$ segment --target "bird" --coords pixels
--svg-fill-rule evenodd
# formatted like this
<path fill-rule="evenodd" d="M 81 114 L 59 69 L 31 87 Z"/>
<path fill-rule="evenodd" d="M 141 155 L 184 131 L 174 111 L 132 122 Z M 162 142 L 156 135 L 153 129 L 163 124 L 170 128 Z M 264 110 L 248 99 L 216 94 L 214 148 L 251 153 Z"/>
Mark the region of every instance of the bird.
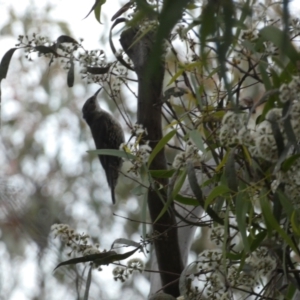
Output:
<path fill-rule="evenodd" d="M 87 100 L 83 106 L 82 111 L 83 117 L 86 122 L 90 128 L 93 138 L 95 143 L 96 149 L 119 149 L 120 145 L 125 142 L 124 134 L 123 130 L 119 122 L 115 120 L 113 116 L 101 108 L 97 100 L 97 96 L 102 88 L 101 86 L 94 95 Z M 111 190 L 111 196 L 113 204 L 115 204 L 115 189 L 117 182 L 120 170 L 122 166 L 122 160 L 120 157 L 105 155 L 99 155 L 98 157 L 106 175 L 107 182 Z"/>

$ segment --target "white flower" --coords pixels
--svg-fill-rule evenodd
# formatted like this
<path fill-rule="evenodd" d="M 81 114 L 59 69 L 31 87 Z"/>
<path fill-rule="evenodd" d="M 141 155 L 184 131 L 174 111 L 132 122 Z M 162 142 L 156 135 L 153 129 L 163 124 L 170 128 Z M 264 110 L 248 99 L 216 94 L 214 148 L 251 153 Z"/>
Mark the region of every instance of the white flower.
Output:
<path fill-rule="evenodd" d="M 224 240 L 224 235 L 225 231 L 224 230 L 224 226 L 216 226 L 212 228 L 210 236 L 211 240 L 218 246 L 222 244 Z"/>
<path fill-rule="evenodd" d="M 252 130 L 244 126 L 238 131 L 238 132 L 237 136 L 239 140 L 239 143 L 246 146 L 254 145 L 255 142 L 254 139 L 255 132 Z"/>
<path fill-rule="evenodd" d="M 265 120 L 266 121 L 261 122 L 257 127 L 256 132 L 257 130 L 258 135 L 272 134 L 272 130 L 270 122 L 269 122 Z"/>
<path fill-rule="evenodd" d="M 88 247 L 83 251 L 82 255 L 83 253 L 83 257 L 84 256 L 95 254 L 99 254 L 100 253 L 99 249 L 93 246 L 89 247 Z"/>
<path fill-rule="evenodd" d="M 220 268 L 222 264 L 222 256 L 223 258 L 222 250 L 218 249 L 213 249 L 215 250 L 205 250 L 201 253 L 199 254 L 198 259 L 198 265 L 199 269 L 204 270 L 216 270 Z"/>
<path fill-rule="evenodd" d="M 275 140 L 274 136 L 270 134 L 266 134 L 261 136 L 256 139 L 256 144 L 258 155 L 262 158 L 268 161 L 274 162 L 277 161 L 278 157 L 278 154 Z"/>
<path fill-rule="evenodd" d="M 131 131 L 132 135 L 138 136 L 145 133 L 146 135 L 148 134 L 147 129 L 142 126 L 144 125 L 138 124 L 134 124 L 134 125 Z"/>
<path fill-rule="evenodd" d="M 174 159 L 173 164 L 172 163 L 173 168 L 178 169 L 183 165 L 184 165 L 186 161 L 186 157 L 184 152 L 180 152 L 182 153 L 177 154 Z"/>
<path fill-rule="evenodd" d="M 145 266 L 144 267 L 144 263 L 141 259 L 137 258 L 133 258 L 135 259 L 130 259 L 127 263 L 128 269 L 130 273 L 131 273 L 136 270 L 137 271 L 141 272 L 143 271 Z"/>
<path fill-rule="evenodd" d="M 285 103 L 286 102 L 290 100 L 291 99 L 290 96 L 291 92 L 290 87 L 286 84 L 282 84 L 280 87 L 280 95 L 279 95 L 281 102 Z"/>
<path fill-rule="evenodd" d="M 269 121 L 277 121 L 281 119 L 282 117 L 282 109 L 280 108 L 272 108 L 274 109 L 270 109 L 267 113 L 265 119 Z"/>

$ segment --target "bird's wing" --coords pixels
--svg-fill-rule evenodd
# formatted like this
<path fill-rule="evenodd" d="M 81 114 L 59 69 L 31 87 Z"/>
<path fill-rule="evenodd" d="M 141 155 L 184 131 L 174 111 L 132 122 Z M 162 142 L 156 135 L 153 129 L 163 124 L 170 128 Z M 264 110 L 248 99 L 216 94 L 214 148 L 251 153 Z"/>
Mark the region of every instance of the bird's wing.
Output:
<path fill-rule="evenodd" d="M 92 130 L 93 136 L 95 143 L 97 149 L 119 149 L 118 140 L 114 135 L 115 130 L 114 129 L 115 123 L 113 119 L 105 114 L 100 117 L 102 118 L 101 122 L 93 122 L 93 126 Z M 113 156 L 103 155 L 99 155 L 100 161 L 105 171 L 108 184 L 113 189 L 116 184 L 118 176 L 118 171 L 121 163 L 121 159 L 117 157 Z"/>

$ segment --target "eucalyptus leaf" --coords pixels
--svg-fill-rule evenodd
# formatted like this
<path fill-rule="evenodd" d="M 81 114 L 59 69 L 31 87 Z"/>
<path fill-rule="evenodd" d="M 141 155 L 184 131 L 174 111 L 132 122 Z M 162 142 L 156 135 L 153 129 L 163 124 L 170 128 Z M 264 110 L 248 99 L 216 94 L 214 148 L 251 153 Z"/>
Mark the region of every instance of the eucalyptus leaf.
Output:
<path fill-rule="evenodd" d="M 121 150 L 109 149 L 98 149 L 96 150 L 91 150 L 87 151 L 88 153 L 100 155 L 108 155 L 115 156 L 128 159 L 135 159 L 135 156 L 131 154 Z"/>
<path fill-rule="evenodd" d="M 0 82 L 4 79 L 6 78 L 10 62 L 12 57 L 14 53 L 18 48 L 12 48 L 6 52 L 2 58 L 0 65 Z"/>
<path fill-rule="evenodd" d="M 86 300 L 90 299 L 89 298 L 89 293 L 90 287 L 92 280 L 92 275 L 93 265 L 91 265 L 88 272 L 88 276 L 86 281 L 86 285 L 84 297 L 83 299 Z"/>
<path fill-rule="evenodd" d="M 136 248 L 140 247 L 140 244 L 134 241 L 127 239 L 123 238 L 120 238 L 116 239 L 113 243 L 111 247 L 113 249 L 116 244 L 130 246 L 136 247 Z"/>
<path fill-rule="evenodd" d="M 168 133 L 160 140 L 152 151 L 149 157 L 148 162 L 148 167 L 150 166 L 153 160 L 156 156 L 164 147 L 172 138 L 177 132 L 176 130 L 173 130 Z"/>

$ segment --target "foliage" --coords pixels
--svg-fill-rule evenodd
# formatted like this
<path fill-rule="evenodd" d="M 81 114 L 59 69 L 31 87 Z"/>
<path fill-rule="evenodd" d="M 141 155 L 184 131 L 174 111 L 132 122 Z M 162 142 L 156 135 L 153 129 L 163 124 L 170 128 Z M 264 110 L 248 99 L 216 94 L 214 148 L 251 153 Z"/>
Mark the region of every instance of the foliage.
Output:
<path fill-rule="evenodd" d="M 193 246 L 199 257 L 184 269 L 175 284 L 179 284 L 180 294 L 187 299 L 245 299 L 251 296 L 261 299 L 292 299 L 300 289 L 299 262 L 299 198 L 300 192 L 299 173 L 300 103 L 298 97 L 300 89 L 299 64 L 300 56 L 295 38 L 300 34 L 299 20 L 289 16 L 288 3 L 261 2 L 250 0 L 235 2 L 231 0 L 202 2 L 194 1 L 147 1 L 136 0 L 126 4 L 113 16 L 115 20 L 110 32 L 110 43 L 117 60 L 108 63 L 104 50 L 86 51 L 81 43 L 66 35 L 59 36 L 52 44 L 45 38 L 34 35 L 30 38 L 19 37 L 18 48 L 24 48 L 28 59 L 36 52 L 41 56 L 49 57 L 49 65 L 60 58 L 67 72 L 67 85 L 71 87 L 79 64 L 82 78 L 102 86 L 108 96 L 117 106 L 134 138 L 120 147 L 126 152 L 105 150 L 97 153 L 116 155 L 128 160 L 131 166 L 123 174 L 140 185 L 134 191 L 147 199 L 147 191 L 155 191 L 163 202 L 163 208 L 151 223 L 155 224 L 161 222 L 164 215 L 174 213 L 178 219 L 178 226 L 210 227 L 210 240 L 215 248 L 197 250 L 197 243 Z M 165 86 L 161 101 L 164 137 L 151 148 L 153 141 L 147 140 L 149 128 L 143 128 L 142 124 L 133 125 L 124 108 L 123 97 L 123 87 L 135 99 L 138 80 L 134 76 L 135 66 L 124 51 L 116 52 L 112 37 L 112 28 L 121 23 L 126 23 L 127 28 L 136 29 L 135 42 L 129 48 L 144 42 L 145 37 L 154 36 L 153 48 L 149 57 L 149 77 L 157 72 L 157 67 L 163 59 L 165 66 Z M 144 237 L 141 243 L 123 240 L 122 244 L 136 248 L 122 255 L 111 250 L 111 256 L 97 265 L 109 264 L 122 259 L 149 245 L 144 225 Z M 164 148 L 169 162 L 169 170 L 154 170 L 150 167 Z M 11 58 L 16 48 L 8 51 L 2 60 L 0 68 L 0 78 L 5 79 Z M 61 263 L 61 265 L 94 261 L 100 258 L 83 256 Z M 151 233 L 151 242 L 164 238 L 169 233 L 167 228 L 166 232 Z M 127 271 L 117 269 L 114 277 L 123 281 L 127 279 Z M 192 221 L 180 213 L 182 205 L 193 217 Z M 193 213 L 196 206 L 201 206 L 205 213 L 197 215 Z M 142 222 L 147 223 L 146 214 L 142 213 Z M 93 9 L 99 8 L 100 1 L 96 1 Z M 165 186 L 159 179 L 169 179 Z M 86 291 L 91 286 L 89 278 Z"/>

